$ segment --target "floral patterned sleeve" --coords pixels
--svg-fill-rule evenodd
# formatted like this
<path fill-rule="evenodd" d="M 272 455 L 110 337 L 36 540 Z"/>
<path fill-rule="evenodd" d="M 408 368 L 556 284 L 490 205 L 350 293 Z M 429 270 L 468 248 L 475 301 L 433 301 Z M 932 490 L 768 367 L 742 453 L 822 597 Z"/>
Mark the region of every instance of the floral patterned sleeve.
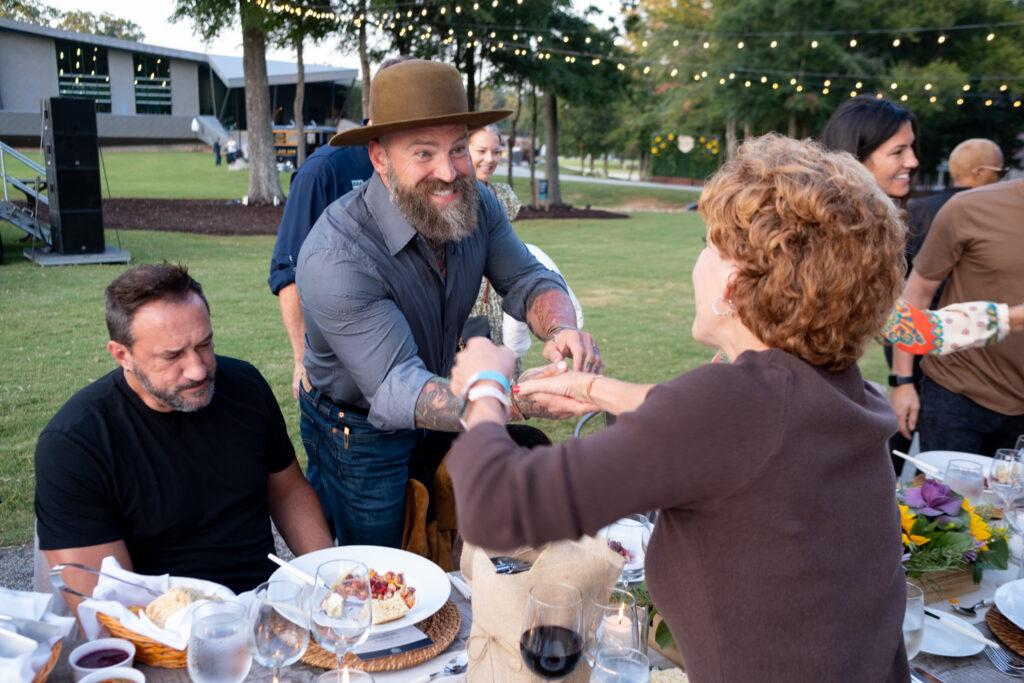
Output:
<path fill-rule="evenodd" d="M 891 313 L 882 334 L 884 338 L 902 350 L 917 355 L 941 355 L 995 343 L 1005 338 L 1010 333 L 1009 305 L 990 302 L 969 302 L 953 304 L 937 310 L 919 310 L 901 298 Z"/>
<path fill-rule="evenodd" d="M 503 208 L 510 222 L 514 221 L 519 212 L 522 207 L 522 203 L 510 185 L 503 183 L 491 183 L 490 186 Z"/>

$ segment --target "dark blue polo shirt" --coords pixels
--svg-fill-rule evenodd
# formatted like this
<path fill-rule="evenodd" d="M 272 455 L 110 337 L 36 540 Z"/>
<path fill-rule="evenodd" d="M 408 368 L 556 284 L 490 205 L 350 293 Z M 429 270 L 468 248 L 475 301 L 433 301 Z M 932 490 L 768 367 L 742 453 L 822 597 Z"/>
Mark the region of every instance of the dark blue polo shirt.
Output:
<path fill-rule="evenodd" d="M 270 265 L 268 283 L 275 296 L 284 287 L 296 281 L 295 268 L 300 248 L 314 224 L 326 208 L 337 199 L 363 184 L 373 173 L 366 146 L 336 147 L 325 145 L 316 150 L 293 176 Z"/>

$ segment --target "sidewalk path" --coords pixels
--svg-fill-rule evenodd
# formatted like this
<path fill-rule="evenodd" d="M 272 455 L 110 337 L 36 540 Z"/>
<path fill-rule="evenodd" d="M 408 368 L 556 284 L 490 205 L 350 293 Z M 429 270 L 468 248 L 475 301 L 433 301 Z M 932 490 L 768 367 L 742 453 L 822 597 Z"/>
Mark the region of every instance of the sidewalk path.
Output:
<path fill-rule="evenodd" d="M 604 185 L 611 185 L 652 189 L 674 190 L 696 192 L 701 192 L 703 187 L 693 185 L 680 185 L 624 180 L 612 178 L 602 178 L 564 173 L 559 174 L 560 180 Z M 513 177 L 518 178 L 529 178 L 529 168 L 517 165 L 513 167 Z M 507 180 L 507 166 L 502 174 L 501 169 L 495 173 L 497 182 L 501 182 L 502 175 Z M 544 179 L 543 170 L 537 169 L 537 180 Z"/>

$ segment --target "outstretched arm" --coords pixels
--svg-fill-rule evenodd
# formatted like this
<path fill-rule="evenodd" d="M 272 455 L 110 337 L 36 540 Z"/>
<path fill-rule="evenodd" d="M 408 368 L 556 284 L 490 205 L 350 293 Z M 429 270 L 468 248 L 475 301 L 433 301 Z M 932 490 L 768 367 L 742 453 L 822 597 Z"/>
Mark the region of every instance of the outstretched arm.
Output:
<path fill-rule="evenodd" d="M 528 305 L 527 314 L 527 322 L 534 334 L 546 342 L 543 353 L 544 357 L 554 364 L 568 357 L 572 357 L 573 369 L 589 372 L 600 372 L 603 368 L 603 362 L 596 343 L 591 335 L 577 328 L 576 310 L 569 295 L 560 287 L 553 285 L 533 295 Z"/>

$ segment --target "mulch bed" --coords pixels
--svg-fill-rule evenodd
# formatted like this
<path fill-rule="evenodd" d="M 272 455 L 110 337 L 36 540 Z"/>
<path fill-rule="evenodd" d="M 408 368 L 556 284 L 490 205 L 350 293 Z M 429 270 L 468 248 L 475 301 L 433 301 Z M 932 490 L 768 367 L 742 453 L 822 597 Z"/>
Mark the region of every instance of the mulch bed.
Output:
<path fill-rule="evenodd" d="M 284 210 L 284 206 L 244 206 L 237 201 L 219 200 L 141 199 L 107 199 L 103 201 L 104 224 L 107 229 L 177 231 L 203 234 L 236 235 L 276 234 Z M 568 206 L 557 206 L 549 209 L 524 207 L 516 220 L 547 219 L 598 219 L 627 218 L 628 215 L 594 209 L 579 209 Z M 47 219 L 46 207 L 41 207 L 41 218 Z"/>

